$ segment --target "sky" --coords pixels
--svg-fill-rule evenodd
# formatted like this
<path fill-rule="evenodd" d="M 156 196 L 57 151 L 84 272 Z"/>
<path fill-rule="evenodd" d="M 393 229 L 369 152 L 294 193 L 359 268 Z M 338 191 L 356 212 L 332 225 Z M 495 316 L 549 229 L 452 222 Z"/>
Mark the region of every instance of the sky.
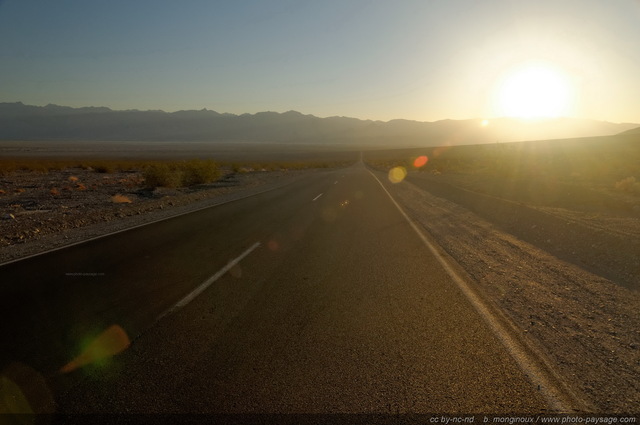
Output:
<path fill-rule="evenodd" d="M 293 110 L 322 117 L 343 116 L 377 120 L 406 119 L 423 121 L 545 115 L 640 123 L 640 0 L 397 0 L 391 1 L 355 0 L 0 0 L 0 102 L 21 102 L 34 105 L 105 106 L 115 109 L 191 110 L 204 108 L 234 114 Z"/>

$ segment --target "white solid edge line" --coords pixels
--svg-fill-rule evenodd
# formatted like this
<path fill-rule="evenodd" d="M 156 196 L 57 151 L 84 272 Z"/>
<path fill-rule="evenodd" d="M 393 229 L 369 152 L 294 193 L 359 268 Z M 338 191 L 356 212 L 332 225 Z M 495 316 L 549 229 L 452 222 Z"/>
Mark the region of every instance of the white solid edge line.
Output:
<path fill-rule="evenodd" d="M 368 171 L 380 185 L 401 214 L 436 258 L 466 297 L 490 327 L 493 332 L 503 344 L 524 373 L 531 379 L 532 383 L 539 386 L 541 391 L 552 408 L 564 412 L 571 411 L 571 408 L 561 395 L 562 391 L 555 387 L 529 356 L 524 348 L 510 336 L 508 332 L 493 315 L 483 300 L 471 289 L 467 283 L 450 265 L 421 231 L 400 206 L 378 178 L 369 170 Z"/>
<path fill-rule="evenodd" d="M 216 273 L 175 304 L 172 308 L 168 310 L 159 317 L 159 319 L 185 306 L 204 291 L 243 259 L 261 245 L 260 242 L 256 242 L 239 256 L 232 260 Z"/>
<path fill-rule="evenodd" d="M 321 193 L 314 198 L 313 199 L 312 201 L 315 201 L 320 198 L 323 194 L 324 193 Z"/>
<path fill-rule="evenodd" d="M 178 213 L 144 223 L 135 225 L 111 232 L 85 239 L 75 242 L 57 247 L 44 251 L 0 263 L 0 267 L 49 253 L 65 249 L 73 246 L 78 245 L 113 235 L 160 222 L 172 219 L 180 216 L 189 214 L 216 207 L 230 203 L 240 201 L 251 197 L 256 196 L 275 190 L 279 189 L 293 183 L 298 180 L 293 180 L 283 184 L 252 194 L 245 194 L 239 198 L 231 199 L 218 203 L 198 208 L 197 209 Z"/>

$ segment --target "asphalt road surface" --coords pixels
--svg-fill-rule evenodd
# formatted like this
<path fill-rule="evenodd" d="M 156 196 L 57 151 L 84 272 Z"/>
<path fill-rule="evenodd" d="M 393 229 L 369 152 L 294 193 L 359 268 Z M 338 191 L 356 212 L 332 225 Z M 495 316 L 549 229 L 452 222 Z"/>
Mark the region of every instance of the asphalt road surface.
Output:
<path fill-rule="evenodd" d="M 45 405 L 49 394 L 56 412 L 392 413 L 469 412 L 545 412 L 550 408 L 538 388 L 533 384 L 371 174 L 361 163 L 348 169 L 319 172 L 272 191 L 37 256 L 0 267 L 1 297 L 0 364 L 20 387 L 20 374 L 47 388 L 23 388 L 24 396 Z M 116 352 L 122 339 L 132 342 L 123 352 L 109 358 L 109 350 Z"/>

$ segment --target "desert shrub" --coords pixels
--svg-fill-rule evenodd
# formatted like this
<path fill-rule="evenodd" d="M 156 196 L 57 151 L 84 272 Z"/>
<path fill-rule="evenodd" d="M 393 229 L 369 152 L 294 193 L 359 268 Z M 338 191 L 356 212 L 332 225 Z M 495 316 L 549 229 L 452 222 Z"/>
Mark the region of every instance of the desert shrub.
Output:
<path fill-rule="evenodd" d="M 159 163 L 157 164 L 152 164 L 146 167 L 143 172 L 143 176 L 145 183 L 148 187 L 178 187 L 181 183 L 181 176 L 179 172 L 168 165 L 164 163 Z"/>
<path fill-rule="evenodd" d="M 67 167 L 68 165 L 63 161 L 53 161 L 45 164 L 44 169 L 45 167 L 47 172 L 50 171 L 59 171 Z"/>
<path fill-rule="evenodd" d="M 94 164 L 92 168 L 97 172 L 100 173 L 113 173 L 115 170 L 115 164 L 106 162 L 102 162 L 104 163 L 98 163 Z"/>
<path fill-rule="evenodd" d="M 0 160 L 0 175 L 8 175 L 15 172 L 18 168 L 18 164 L 14 161 L 6 160 Z"/>
<path fill-rule="evenodd" d="M 181 182 L 183 186 L 189 186 L 208 183 L 215 181 L 219 176 L 219 170 L 217 164 L 211 160 L 192 160 L 181 164 L 182 171 L 181 176 L 182 180 Z"/>
<path fill-rule="evenodd" d="M 42 161 L 30 161 L 26 162 L 22 162 L 15 168 L 21 171 L 41 173 L 47 173 L 49 170 L 49 163 Z"/>
<path fill-rule="evenodd" d="M 637 182 L 635 178 L 631 176 L 621 180 L 615 183 L 615 189 L 621 191 L 632 193 L 640 193 L 640 182 Z"/>
<path fill-rule="evenodd" d="M 144 169 L 143 174 L 145 184 L 149 187 L 168 187 L 172 188 L 190 186 L 208 183 L 215 181 L 220 175 L 219 169 L 216 163 L 211 160 L 190 160 L 190 161 L 174 163 L 157 163 L 149 165 Z"/>

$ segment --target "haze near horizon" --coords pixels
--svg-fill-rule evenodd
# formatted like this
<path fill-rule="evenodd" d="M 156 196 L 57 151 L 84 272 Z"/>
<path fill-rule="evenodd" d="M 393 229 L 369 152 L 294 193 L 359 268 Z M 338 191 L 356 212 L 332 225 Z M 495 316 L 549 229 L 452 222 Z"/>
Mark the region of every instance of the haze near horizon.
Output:
<path fill-rule="evenodd" d="M 158 109 L 169 111 L 204 108 L 233 114 L 294 110 L 321 117 L 342 116 L 386 121 L 398 118 L 421 121 L 468 119 L 564 117 L 620 122 L 640 122 L 640 52 L 635 41 L 640 39 L 640 2 L 627 0 L 611 3 L 575 0 L 534 2 L 495 0 L 480 2 L 461 0 L 442 2 L 405 1 L 377 3 L 363 0 L 312 2 L 281 0 L 268 2 L 148 1 L 127 2 L 118 0 L 105 3 L 70 0 L 51 2 L 32 0 L 0 0 L 0 55 L 5 63 L 0 72 L 4 85 L 0 102 L 22 102 L 35 105 L 106 106 L 115 109 Z"/>

